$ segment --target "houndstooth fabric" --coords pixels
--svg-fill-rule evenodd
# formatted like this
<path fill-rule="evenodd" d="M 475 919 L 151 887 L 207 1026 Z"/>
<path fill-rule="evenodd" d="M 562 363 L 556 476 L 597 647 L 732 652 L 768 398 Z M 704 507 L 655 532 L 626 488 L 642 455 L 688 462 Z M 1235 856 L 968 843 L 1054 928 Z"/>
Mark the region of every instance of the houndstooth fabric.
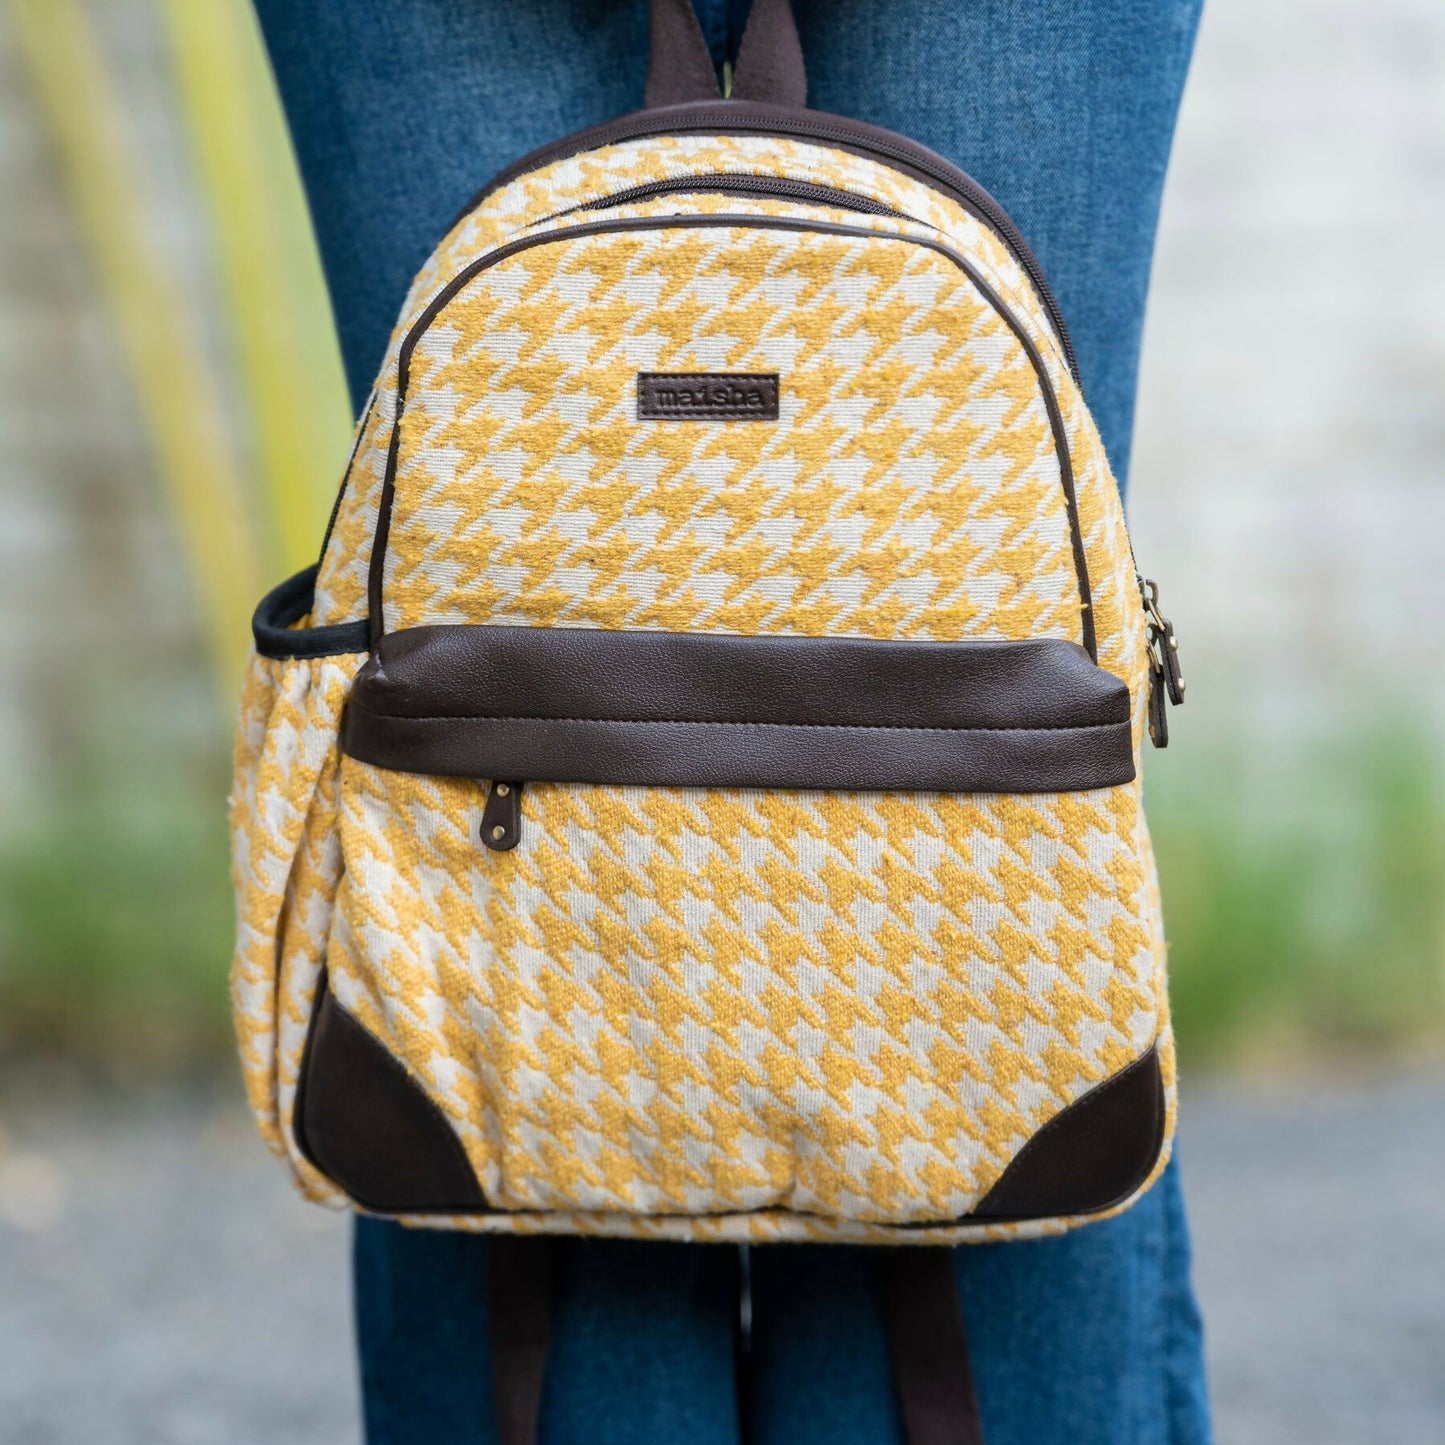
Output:
<path fill-rule="evenodd" d="M 248 1088 L 264 1132 L 312 1197 L 336 1200 L 336 1190 L 301 1158 L 289 1124 L 311 1005 L 323 964 L 336 997 L 406 1068 L 451 1121 L 494 1211 L 433 1225 L 694 1238 L 962 1241 L 1052 1232 L 1078 1221 L 956 1226 L 1040 1128 L 1090 1088 L 1158 1046 L 1171 1136 L 1176 1095 L 1158 897 L 1138 786 L 1050 795 L 837 794 L 528 785 L 519 848 L 491 854 L 475 841 L 485 784 L 384 771 L 337 755 L 334 733 L 357 658 L 253 664 L 242 711 L 233 815 L 240 928 L 233 988 Z M 546 239 L 476 273 L 417 339 L 403 414 L 383 594 L 387 629 L 437 622 L 942 639 L 1080 637 L 1082 607 L 1060 465 L 1037 373 L 1006 319 L 954 263 L 917 240 L 940 240 L 965 254 L 1039 349 L 1064 417 L 1101 662 L 1132 688 L 1136 758 L 1143 730 L 1144 630 L 1121 509 L 1099 440 L 1033 290 L 999 241 L 963 209 L 899 172 L 819 145 L 747 138 L 669 137 L 604 148 L 520 177 L 455 227 L 415 282 L 351 461 L 310 621 L 361 617 L 397 398 L 399 344 L 448 280 L 505 242 Z M 785 377 L 778 423 L 658 426 L 636 420 L 634 378 L 639 371 L 777 371 Z M 703 196 L 567 212 L 643 182 L 704 171 L 797 176 L 876 197 L 915 218 L 908 222 L 786 202 Z M 579 221 L 668 216 L 681 209 L 737 216 L 735 225 L 567 236 Z M 868 238 L 758 227 L 746 217 L 868 225 Z"/>

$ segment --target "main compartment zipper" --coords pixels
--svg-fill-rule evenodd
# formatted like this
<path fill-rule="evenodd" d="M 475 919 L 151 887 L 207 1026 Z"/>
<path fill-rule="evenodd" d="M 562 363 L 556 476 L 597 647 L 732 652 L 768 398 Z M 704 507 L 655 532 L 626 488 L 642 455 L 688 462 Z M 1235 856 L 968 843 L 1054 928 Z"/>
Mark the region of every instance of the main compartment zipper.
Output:
<path fill-rule="evenodd" d="M 454 227 L 497 189 L 528 173 L 580 152 L 653 135 L 684 134 L 738 134 L 822 141 L 894 165 L 959 204 L 983 222 L 999 237 L 1031 282 L 1059 340 L 1071 375 L 1079 381 L 1077 360 L 1068 330 L 1041 266 L 1013 219 L 982 185 L 924 145 L 878 127 L 838 116 L 728 99 L 723 102 L 704 102 L 639 112 L 579 132 L 532 152 L 498 174 L 472 198 L 452 222 Z"/>
<path fill-rule="evenodd" d="M 635 186 L 623 191 L 589 201 L 556 214 L 561 216 L 643 202 L 665 196 L 700 193 L 785 200 L 814 205 L 826 206 L 923 224 L 907 214 L 872 198 L 831 186 L 779 176 L 726 173 L 713 173 L 682 176 Z"/>

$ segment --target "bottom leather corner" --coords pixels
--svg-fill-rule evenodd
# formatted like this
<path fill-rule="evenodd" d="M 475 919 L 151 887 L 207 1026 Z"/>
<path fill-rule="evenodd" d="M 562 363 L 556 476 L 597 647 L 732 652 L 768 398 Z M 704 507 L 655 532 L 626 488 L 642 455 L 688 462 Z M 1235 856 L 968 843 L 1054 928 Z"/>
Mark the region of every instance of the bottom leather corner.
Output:
<path fill-rule="evenodd" d="M 363 1209 L 382 1214 L 475 1212 L 488 1206 L 461 1144 L 446 1116 L 399 1060 L 336 1000 L 323 973 L 318 992 L 298 1086 L 293 1122 L 296 1140 L 305 1158 Z"/>
<path fill-rule="evenodd" d="M 968 1217 L 969 1221 L 1008 1221 L 1096 1214 L 1122 1204 L 1146 1182 L 1164 1145 L 1166 1111 L 1162 1071 L 1156 1045 L 1132 1064 L 1088 1091 L 1054 1118 L 1030 1140 Z"/>

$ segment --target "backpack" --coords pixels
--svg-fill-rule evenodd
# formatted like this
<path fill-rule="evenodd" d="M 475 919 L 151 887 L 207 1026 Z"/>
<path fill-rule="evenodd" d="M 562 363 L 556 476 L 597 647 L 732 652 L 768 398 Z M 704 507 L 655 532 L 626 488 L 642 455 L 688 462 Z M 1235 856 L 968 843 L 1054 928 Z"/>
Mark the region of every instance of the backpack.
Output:
<path fill-rule="evenodd" d="M 917 143 L 869 125 L 805 110 L 802 59 L 787 0 L 757 0 L 725 100 L 688 0 L 653 0 L 648 108 L 533 153 L 488 184 L 450 228 L 410 289 L 346 468 L 319 561 L 261 601 L 241 704 L 232 811 L 238 926 L 232 994 L 247 1091 L 262 1133 L 309 1198 L 423 1224 L 512 1235 L 587 1234 L 714 1241 L 945 1244 L 1049 1235 L 1126 1208 L 1163 1170 L 1174 1128 L 1175 1076 L 1159 905 L 1139 777 L 1143 733 L 1166 743 L 1165 699 L 1183 700 L 1173 633 L 1134 566 L 1118 491 L 1080 389 L 1067 331 L 1035 258 L 1002 208 L 967 175 Z M 933 1251 L 899 1251 L 897 1330 L 917 1336 Z"/>

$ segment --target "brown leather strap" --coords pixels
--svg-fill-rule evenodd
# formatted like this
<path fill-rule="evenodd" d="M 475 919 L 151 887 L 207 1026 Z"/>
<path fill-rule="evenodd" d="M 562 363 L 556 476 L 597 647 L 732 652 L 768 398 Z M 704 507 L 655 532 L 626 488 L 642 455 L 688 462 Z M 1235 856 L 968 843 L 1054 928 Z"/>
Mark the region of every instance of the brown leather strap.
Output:
<path fill-rule="evenodd" d="M 544 1236 L 496 1236 L 489 1239 L 487 1259 L 488 1316 L 491 1335 L 494 1394 L 499 1445 L 537 1445 L 542 1391 L 550 1334 L 553 1284 L 553 1240 Z"/>
<path fill-rule="evenodd" d="M 877 1278 L 884 1325 L 907 1445 L 983 1445 L 983 1435 L 951 1252 L 942 1246 L 882 1249 L 877 1256 Z"/>
<path fill-rule="evenodd" d="M 694 101 L 714 101 L 721 98 L 721 91 L 707 43 L 690 0 L 650 0 L 650 54 L 645 103 L 648 109 Z"/>
<path fill-rule="evenodd" d="M 738 52 L 731 93 L 737 99 L 801 107 L 806 103 L 806 78 L 802 50 L 790 0 L 753 0 Z M 645 99 L 647 108 L 720 99 L 720 90 L 710 51 L 690 0 L 650 0 L 650 57 Z"/>
<path fill-rule="evenodd" d="M 740 45 L 731 89 L 731 98 L 800 107 L 806 104 L 806 74 L 802 49 L 790 0 L 754 0 Z"/>

